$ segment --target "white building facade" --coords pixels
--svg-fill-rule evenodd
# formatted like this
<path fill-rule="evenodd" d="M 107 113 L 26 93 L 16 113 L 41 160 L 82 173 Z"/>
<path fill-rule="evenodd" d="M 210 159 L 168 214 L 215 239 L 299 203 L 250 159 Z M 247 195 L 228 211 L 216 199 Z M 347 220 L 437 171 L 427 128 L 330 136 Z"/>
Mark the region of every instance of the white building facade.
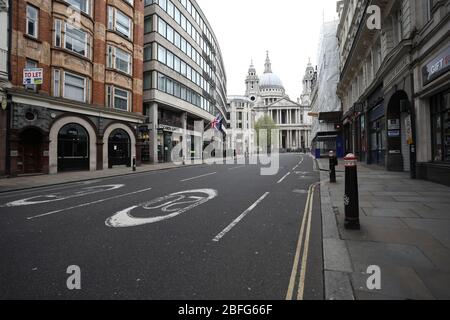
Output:
<path fill-rule="evenodd" d="M 341 102 L 336 93 L 340 73 L 339 64 L 339 48 L 336 33 L 338 21 L 331 21 L 323 24 L 320 37 L 317 61 L 318 65 L 314 73 L 313 88 L 311 97 L 312 121 L 313 153 L 317 158 L 327 156 L 331 150 L 336 152 L 339 157 L 343 157 L 343 146 L 340 125 L 342 114 L 342 109 Z"/>
<path fill-rule="evenodd" d="M 309 117 L 310 105 L 311 82 L 306 75 L 304 81 L 304 88 L 301 98 L 296 102 L 292 101 L 286 93 L 281 80 L 272 70 L 272 66 L 268 52 L 265 63 L 264 72 L 260 78 L 252 62 L 245 81 L 246 87 L 246 91 L 244 96 L 229 96 L 230 128 L 240 127 L 239 118 L 234 117 L 236 106 L 243 104 L 247 107 L 247 111 L 241 111 L 243 116 L 249 116 L 250 122 L 243 122 L 244 127 L 247 123 L 250 129 L 254 129 L 255 122 L 267 115 L 272 118 L 279 132 L 278 145 L 281 152 L 306 151 L 310 149 L 311 141 L 311 118 Z M 249 150 L 254 150 L 254 146 L 249 145 Z M 313 70 L 312 66 L 308 67 Z"/>

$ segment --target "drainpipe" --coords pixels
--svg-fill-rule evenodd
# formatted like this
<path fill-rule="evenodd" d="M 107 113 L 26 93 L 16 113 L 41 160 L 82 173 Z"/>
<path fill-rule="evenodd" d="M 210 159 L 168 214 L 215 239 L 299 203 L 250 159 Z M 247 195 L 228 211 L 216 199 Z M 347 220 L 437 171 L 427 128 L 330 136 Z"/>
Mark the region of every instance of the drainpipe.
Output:
<path fill-rule="evenodd" d="M 411 170 L 410 175 L 411 173 L 411 179 L 417 179 L 417 170 L 416 166 L 417 162 L 417 150 L 416 129 L 416 113 L 415 109 L 414 92 L 414 77 L 413 73 L 410 74 L 411 80 L 411 84 L 412 100 L 410 109 L 411 121 L 412 133 L 413 143 L 410 147 L 410 156 Z"/>
<path fill-rule="evenodd" d="M 11 65 L 11 60 L 10 56 L 11 56 L 10 52 L 12 45 L 12 0 L 8 0 L 8 42 L 7 40 L 8 46 L 7 64 L 8 80 L 10 81 L 12 80 Z"/>
<path fill-rule="evenodd" d="M 5 174 L 8 176 L 12 175 L 11 174 L 11 160 L 10 139 L 10 131 L 11 125 L 10 127 L 11 119 L 12 99 L 10 94 L 7 94 L 7 98 L 6 119 L 6 141 L 5 145 L 6 149 L 5 162 Z"/>

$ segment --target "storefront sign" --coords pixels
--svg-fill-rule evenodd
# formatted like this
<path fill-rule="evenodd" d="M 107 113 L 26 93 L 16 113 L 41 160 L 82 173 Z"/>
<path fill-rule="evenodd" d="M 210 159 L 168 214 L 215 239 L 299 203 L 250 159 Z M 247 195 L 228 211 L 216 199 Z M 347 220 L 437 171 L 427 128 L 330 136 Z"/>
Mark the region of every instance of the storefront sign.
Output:
<path fill-rule="evenodd" d="M 33 68 L 31 69 L 24 69 L 23 72 L 23 84 L 26 85 L 39 85 L 43 83 L 43 69 L 41 68 Z"/>
<path fill-rule="evenodd" d="M 423 67 L 423 85 L 426 85 L 445 73 L 450 70 L 450 46 L 443 51 L 433 60 Z"/>
<path fill-rule="evenodd" d="M 183 129 L 179 128 L 166 125 L 159 125 L 158 128 L 158 130 L 160 130 L 168 132 L 179 132 Z"/>
<path fill-rule="evenodd" d="M 389 130 L 388 133 L 388 137 L 394 138 L 396 137 L 400 137 L 400 130 Z"/>
<path fill-rule="evenodd" d="M 369 114 L 369 121 L 372 122 L 379 119 L 379 118 L 384 117 L 385 113 L 385 110 L 383 102 L 372 109 Z"/>
<path fill-rule="evenodd" d="M 400 130 L 400 120 L 398 119 L 392 119 L 388 120 L 388 130 Z"/>

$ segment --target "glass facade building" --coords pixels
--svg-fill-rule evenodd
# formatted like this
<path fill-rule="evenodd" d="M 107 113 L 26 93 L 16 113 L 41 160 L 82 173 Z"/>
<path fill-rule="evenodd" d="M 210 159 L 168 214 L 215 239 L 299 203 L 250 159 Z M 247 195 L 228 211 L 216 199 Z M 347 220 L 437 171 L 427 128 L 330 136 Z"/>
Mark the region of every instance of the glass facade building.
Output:
<path fill-rule="evenodd" d="M 145 162 L 171 162 L 171 151 L 179 143 L 183 143 L 184 158 L 198 160 L 202 159 L 203 136 L 204 130 L 216 116 L 226 117 L 226 77 L 221 52 L 216 38 L 205 16 L 196 2 L 188 0 L 145 0 L 144 36 L 144 113 L 148 119 L 140 131 L 144 139 L 143 153 Z"/>

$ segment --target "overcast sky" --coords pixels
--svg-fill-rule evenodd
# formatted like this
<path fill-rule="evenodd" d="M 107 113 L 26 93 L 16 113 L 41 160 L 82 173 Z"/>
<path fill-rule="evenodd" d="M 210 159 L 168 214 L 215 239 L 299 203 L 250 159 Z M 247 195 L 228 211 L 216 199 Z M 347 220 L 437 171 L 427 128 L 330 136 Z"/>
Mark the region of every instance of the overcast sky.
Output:
<path fill-rule="evenodd" d="M 241 95 L 245 93 L 245 80 L 252 57 L 259 76 L 263 73 L 266 51 L 269 50 L 273 70 L 281 79 L 290 98 L 295 101 L 301 93 L 301 83 L 309 57 L 315 66 L 321 24 L 325 16 L 325 21 L 329 21 L 337 18 L 336 9 L 336 0 L 226 0 L 196 0 L 205 14 L 217 37 L 223 54 L 227 76 L 229 95 Z"/>

